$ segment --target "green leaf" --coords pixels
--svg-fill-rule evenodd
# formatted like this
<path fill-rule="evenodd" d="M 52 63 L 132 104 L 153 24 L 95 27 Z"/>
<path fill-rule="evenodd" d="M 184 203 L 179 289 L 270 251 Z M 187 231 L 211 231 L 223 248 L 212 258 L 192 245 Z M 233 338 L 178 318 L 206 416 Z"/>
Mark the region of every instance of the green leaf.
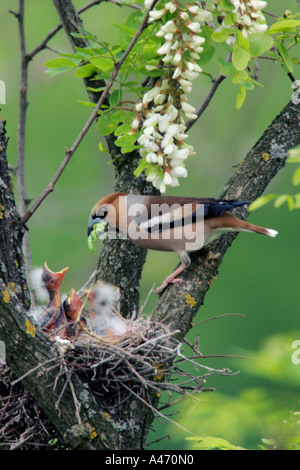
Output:
<path fill-rule="evenodd" d="M 286 195 L 282 195 L 278 197 L 277 197 L 274 203 L 274 207 L 277 208 L 278 208 L 286 202 L 288 201 L 289 195 L 285 194 Z"/>
<path fill-rule="evenodd" d="M 83 48 L 79 47 L 75 47 L 75 50 L 79 52 L 82 52 L 86 58 L 92 56 L 96 55 L 95 54 L 95 51 L 91 48 L 87 47 Z"/>
<path fill-rule="evenodd" d="M 232 62 L 236 70 L 242 71 L 243 70 L 247 67 L 248 63 L 251 58 L 249 52 L 243 48 L 241 47 L 236 43 L 234 43 L 232 57 Z"/>
<path fill-rule="evenodd" d="M 280 55 L 284 63 L 288 69 L 291 74 L 293 71 L 293 65 L 292 60 L 290 56 L 288 51 L 283 44 L 277 41 L 275 44 Z"/>
<path fill-rule="evenodd" d="M 99 148 L 100 152 L 105 153 L 109 153 L 108 150 L 105 149 L 103 144 L 101 141 L 99 144 Z"/>
<path fill-rule="evenodd" d="M 300 146 L 296 146 L 298 147 L 293 148 L 288 151 L 288 155 L 287 162 L 297 163 L 300 162 Z"/>
<path fill-rule="evenodd" d="M 219 3 L 222 10 L 227 12 L 231 11 L 235 8 L 233 4 L 234 3 L 232 3 L 228 0 L 220 0 L 220 2 Z"/>
<path fill-rule="evenodd" d="M 187 440 L 195 441 L 197 443 L 193 446 L 199 450 L 211 450 L 215 449 L 226 450 L 245 450 L 244 448 L 232 444 L 226 440 L 222 438 L 214 437 L 188 437 Z"/>
<path fill-rule="evenodd" d="M 133 37 L 136 33 L 136 29 L 129 27 L 128 26 L 115 23 L 112 22 L 111 25 L 115 27 L 121 31 L 127 34 L 128 36 Z"/>
<path fill-rule="evenodd" d="M 243 70 L 241 71 L 235 71 L 235 72 L 232 78 L 232 83 L 235 84 L 243 84 L 249 81 L 249 76 L 247 72 L 248 71 Z"/>
<path fill-rule="evenodd" d="M 266 33 L 253 33 L 249 34 L 249 50 L 251 57 L 256 57 L 260 56 L 269 50 L 270 50 L 273 45 L 273 40 L 271 36 L 270 38 L 270 35 Z"/>
<path fill-rule="evenodd" d="M 161 69 L 156 68 L 156 69 L 151 70 L 147 70 L 146 67 L 142 67 L 138 69 L 138 73 L 139 72 L 146 76 L 153 77 L 158 77 L 164 75 L 164 71 Z"/>
<path fill-rule="evenodd" d="M 300 193 L 296 193 L 294 196 L 295 200 L 294 207 L 294 209 L 299 209 L 300 207 Z"/>
<path fill-rule="evenodd" d="M 145 158 L 142 158 L 139 162 L 139 163 L 138 167 L 134 170 L 134 175 L 137 177 L 139 177 L 142 172 L 148 167 L 149 167 L 149 163 L 147 162 Z"/>
<path fill-rule="evenodd" d="M 277 196 L 273 195 L 275 194 L 268 194 L 270 195 L 262 196 L 258 198 L 250 204 L 249 209 L 248 207 L 249 212 L 256 210 L 262 207 Z"/>
<path fill-rule="evenodd" d="M 269 29 L 270 34 L 274 34 L 284 32 L 293 32 L 297 29 L 296 28 L 300 26 L 300 20 L 288 19 L 286 19 L 273 24 Z"/>
<path fill-rule="evenodd" d="M 211 36 L 212 40 L 216 42 L 221 43 L 226 41 L 228 36 L 228 32 L 226 30 L 222 29 L 221 31 L 215 31 Z"/>
<path fill-rule="evenodd" d="M 129 147 L 133 145 L 137 140 L 139 137 L 139 132 L 135 132 L 134 134 L 125 134 L 117 139 L 115 142 L 115 146 L 116 145 L 119 147 Z"/>
<path fill-rule="evenodd" d="M 289 195 L 287 199 L 287 203 L 290 211 L 292 211 L 294 208 L 294 200 L 293 196 Z"/>
<path fill-rule="evenodd" d="M 234 73 L 235 71 L 235 69 L 232 63 L 233 62 L 226 62 L 223 58 L 219 57 L 216 58 L 216 63 L 218 64 L 220 68 L 220 72 L 225 75 L 228 76 Z"/>
<path fill-rule="evenodd" d="M 45 66 L 49 68 L 66 67 L 71 67 L 71 68 L 79 66 L 78 65 L 78 63 L 73 60 L 72 60 L 69 58 L 62 57 L 58 57 L 49 60 L 45 62 Z"/>
<path fill-rule="evenodd" d="M 300 167 L 298 167 L 295 171 L 292 178 L 292 182 L 296 187 L 300 182 Z"/>
<path fill-rule="evenodd" d="M 112 92 L 110 96 L 109 101 L 111 107 L 115 106 L 121 101 L 122 97 L 122 91 L 121 89 L 117 89 Z"/>
<path fill-rule="evenodd" d="M 201 66 L 206 65 L 211 60 L 215 53 L 215 47 L 214 47 L 210 44 L 204 43 L 203 48 L 203 50 L 201 54 L 200 59 L 201 60 L 197 61 L 197 64 Z"/>
<path fill-rule="evenodd" d="M 113 69 L 114 65 L 113 61 L 111 58 L 107 57 L 97 57 L 90 59 L 90 63 L 94 65 L 95 67 L 104 72 L 110 71 Z"/>
<path fill-rule="evenodd" d="M 105 136 L 111 134 L 115 130 L 119 123 L 123 121 L 123 114 L 122 112 L 118 110 L 111 109 L 107 111 L 106 111 L 99 117 L 97 125 L 98 129 L 103 136 Z"/>
<path fill-rule="evenodd" d="M 123 154 L 127 154 L 132 152 L 138 148 L 140 147 L 133 145 L 126 147 L 122 147 L 121 149 L 121 153 Z"/>
<path fill-rule="evenodd" d="M 51 69 L 46 70 L 45 73 L 46 76 L 51 77 L 67 71 L 70 71 L 72 68 L 68 66 L 64 67 L 59 67 Z"/>
<path fill-rule="evenodd" d="M 77 100 L 78 103 L 83 105 L 87 107 L 96 107 L 96 103 L 88 102 L 90 101 Z"/>
<path fill-rule="evenodd" d="M 245 87 L 241 85 L 239 88 L 236 100 L 236 108 L 237 110 L 241 108 L 245 100 L 246 96 L 246 89 Z"/>
<path fill-rule="evenodd" d="M 242 32 L 238 30 L 236 34 L 237 38 L 238 45 L 242 48 L 248 51 L 249 49 L 249 40 L 243 36 Z"/>
<path fill-rule="evenodd" d="M 75 75 L 80 78 L 83 78 L 92 76 L 98 70 L 91 64 L 87 64 L 80 67 L 76 70 Z"/>
<path fill-rule="evenodd" d="M 127 133 L 131 130 L 131 124 L 129 123 L 125 123 L 127 124 L 122 124 L 117 127 L 114 132 L 114 135 L 117 136 L 117 137 Z"/>

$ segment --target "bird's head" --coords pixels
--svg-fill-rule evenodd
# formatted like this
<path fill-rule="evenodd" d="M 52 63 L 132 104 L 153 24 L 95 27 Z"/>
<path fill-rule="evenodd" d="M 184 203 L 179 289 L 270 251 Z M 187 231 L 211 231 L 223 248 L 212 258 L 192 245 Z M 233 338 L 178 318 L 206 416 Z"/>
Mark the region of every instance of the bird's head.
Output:
<path fill-rule="evenodd" d="M 68 296 L 64 302 L 63 305 L 67 317 L 73 321 L 76 321 L 79 317 L 83 307 L 83 302 L 74 289 L 71 289 L 71 290 Z"/>
<path fill-rule="evenodd" d="M 89 237 L 94 229 L 95 225 L 101 224 L 103 221 L 103 228 L 107 224 L 113 229 L 118 228 L 119 214 L 119 202 L 121 196 L 126 196 L 126 193 L 113 193 L 104 197 L 94 205 L 91 212 L 88 225 L 88 229 L 87 233 Z"/>
<path fill-rule="evenodd" d="M 46 262 L 45 262 L 42 274 L 42 281 L 49 292 L 54 291 L 55 291 L 59 288 L 60 288 L 62 281 L 65 275 L 69 268 L 70 267 L 67 267 L 62 270 L 58 272 L 54 272 L 50 270 Z"/>
<path fill-rule="evenodd" d="M 100 200 L 93 208 L 91 212 L 88 224 L 88 230 L 87 232 L 88 238 L 94 229 L 94 227 L 102 222 L 107 224 L 106 216 L 107 218 L 108 212 L 108 208 L 106 204 L 101 204 Z"/>

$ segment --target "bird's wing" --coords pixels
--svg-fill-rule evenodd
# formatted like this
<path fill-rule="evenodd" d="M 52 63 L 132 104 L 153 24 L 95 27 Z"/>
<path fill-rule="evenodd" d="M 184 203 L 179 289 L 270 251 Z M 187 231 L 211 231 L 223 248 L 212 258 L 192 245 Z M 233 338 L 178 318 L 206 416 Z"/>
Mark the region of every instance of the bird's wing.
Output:
<path fill-rule="evenodd" d="M 243 201 L 233 201 L 219 200 L 211 198 L 198 198 L 160 197 L 158 198 L 151 198 L 150 203 L 147 207 L 147 211 L 144 211 L 140 220 L 136 219 L 137 224 L 144 230 L 153 233 L 161 232 L 165 230 L 187 225 L 204 219 L 222 215 L 226 212 L 230 212 L 236 207 L 242 205 L 249 204 L 249 202 Z"/>

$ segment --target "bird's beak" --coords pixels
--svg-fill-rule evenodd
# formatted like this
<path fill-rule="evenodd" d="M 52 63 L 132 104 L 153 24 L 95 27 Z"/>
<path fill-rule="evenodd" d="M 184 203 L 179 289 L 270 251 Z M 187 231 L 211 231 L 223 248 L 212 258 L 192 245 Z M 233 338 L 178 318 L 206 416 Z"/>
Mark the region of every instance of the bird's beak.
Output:
<path fill-rule="evenodd" d="M 89 236 L 93 230 L 94 225 L 95 225 L 102 221 L 103 219 L 99 217 L 94 217 L 90 216 L 88 224 L 87 236 L 89 237 Z"/>
<path fill-rule="evenodd" d="M 44 264 L 44 271 L 47 271 L 50 275 L 54 277 L 56 276 L 61 280 L 62 280 L 64 276 L 69 269 L 69 267 L 67 267 L 60 271 L 56 273 L 49 269 L 49 268 L 46 261 Z"/>

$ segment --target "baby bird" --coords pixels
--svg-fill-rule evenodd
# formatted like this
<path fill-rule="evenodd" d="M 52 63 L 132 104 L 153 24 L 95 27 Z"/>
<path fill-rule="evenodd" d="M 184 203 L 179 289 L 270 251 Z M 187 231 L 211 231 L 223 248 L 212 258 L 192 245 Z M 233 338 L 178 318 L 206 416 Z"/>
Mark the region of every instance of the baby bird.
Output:
<path fill-rule="evenodd" d="M 48 301 L 47 307 L 42 307 L 35 309 L 31 312 L 40 327 L 46 334 L 51 335 L 55 332 L 63 339 L 66 335 L 66 328 L 67 320 L 61 302 L 61 283 L 68 269 L 68 267 L 59 272 L 56 273 L 50 270 L 46 262 L 45 263 L 43 269 L 41 268 L 34 269 L 31 279 L 31 284 L 33 289 L 36 293 L 40 301 Z"/>
<path fill-rule="evenodd" d="M 175 277 L 189 266 L 191 261 L 188 253 L 199 250 L 225 232 L 235 232 L 244 231 L 262 234 L 272 237 L 276 236 L 278 232 L 251 224 L 239 219 L 231 213 L 236 207 L 251 203 L 247 201 L 221 200 L 210 198 L 181 197 L 171 196 L 151 196 L 122 193 L 112 193 L 103 198 L 94 205 L 90 215 L 88 227 L 88 237 L 94 230 L 94 226 L 102 227 L 105 221 L 110 231 L 118 232 L 121 237 L 130 239 L 139 247 L 161 251 L 173 251 L 177 253 L 181 262 L 180 266 L 170 275 L 166 279 L 156 291 L 158 293 L 162 292 L 168 284 L 183 281 Z"/>
<path fill-rule="evenodd" d="M 66 315 L 68 321 L 67 328 L 68 334 L 67 332 L 68 337 L 72 338 L 76 337 L 76 338 L 80 335 L 81 331 L 80 325 L 84 326 L 86 325 L 86 321 L 81 315 L 83 308 L 84 304 L 81 298 L 79 297 L 74 289 L 71 289 L 70 293 L 63 303 L 63 308 Z"/>
<path fill-rule="evenodd" d="M 87 291 L 87 299 L 91 307 L 90 314 L 90 323 L 92 332 L 101 337 L 106 338 L 114 338 L 112 337 L 125 334 L 127 330 L 127 323 L 113 308 L 118 300 L 117 289 L 113 286 L 99 281 L 94 287 L 93 289 Z"/>

